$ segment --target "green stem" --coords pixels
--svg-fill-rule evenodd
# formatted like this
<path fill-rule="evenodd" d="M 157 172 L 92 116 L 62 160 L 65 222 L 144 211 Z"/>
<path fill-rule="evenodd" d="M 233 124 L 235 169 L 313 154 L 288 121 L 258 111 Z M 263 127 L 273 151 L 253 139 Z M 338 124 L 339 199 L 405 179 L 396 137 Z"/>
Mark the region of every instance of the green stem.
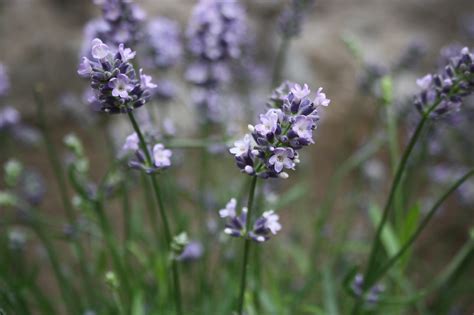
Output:
<path fill-rule="evenodd" d="M 271 82 L 272 84 L 271 89 L 273 90 L 280 82 L 282 74 L 282 71 L 284 67 L 286 57 L 286 53 L 289 45 L 290 40 L 286 37 L 284 36 L 280 44 L 276 57 L 275 63 L 273 67 L 272 81 Z"/>
<path fill-rule="evenodd" d="M 121 261 L 120 254 L 115 241 L 114 241 L 112 229 L 110 225 L 106 216 L 101 198 L 100 196 L 95 200 L 91 200 L 94 204 L 95 210 L 98 216 L 100 228 L 101 228 L 103 236 L 104 237 L 111 256 L 114 267 L 118 274 L 120 281 L 120 285 L 125 288 L 125 292 L 123 296 L 124 297 L 130 296 L 132 291 L 128 280 L 126 271 Z"/>
<path fill-rule="evenodd" d="M 77 307 L 77 300 L 70 295 L 75 293 L 73 293 L 68 281 L 65 277 L 61 269 L 59 262 L 57 258 L 58 257 L 55 251 L 53 246 L 47 236 L 43 232 L 40 226 L 33 222 L 33 228 L 36 233 L 43 244 L 45 248 L 52 267 L 57 281 L 59 286 L 62 298 L 63 299 L 69 314 L 76 314 L 79 310 L 75 307 Z"/>
<path fill-rule="evenodd" d="M 440 197 L 427 214 L 422 221 L 415 232 L 413 234 L 394 256 L 390 258 L 388 262 L 380 268 L 380 271 L 373 277 L 372 283 L 374 283 L 384 275 L 403 255 L 413 244 L 421 233 L 425 228 L 432 218 L 438 209 L 451 194 L 461 185 L 469 178 L 474 174 L 474 169 L 472 169 L 459 179 Z"/>
<path fill-rule="evenodd" d="M 154 191 L 160 214 L 163 223 L 165 240 L 168 251 L 172 250 L 171 249 L 172 236 L 168 220 L 165 209 L 161 192 L 157 180 L 155 176 L 151 175 L 150 177 L 152 185 Z M 178 266 L 176 260 L 172 259 L 172 274 L 174 286 L 174 300 L 177 314 L 180 315 L 182 314 L 181 295 Z M 137 134 L 140 141 L 140 145 L 145 154 L 146 162 L 150 167 L 153 163 L 152 159 L 145 140 L 143 135 L 138 124 L 135 119 L 133 112 L 129 112 L 128 115 L 131 122 L 134 130 Z"/>
<path fill-rule="evenodd" d="M 253 208 L 253 202 L 257 180 L 257 176 L 253 176 L 251 182 L 248 201 L 247 206 L 248 212 L 246 218 L 246 226 L 245 233 L 246 237 L 244 245 L 244 250 L 242 267 L 241 274 L 241 283 L 239 296 L 238 303 L 238 314 L 243 315 L 244 304 L 246 285 L 246 278 L 248 267 L 248 258 L 251 244 L 251 240 L 248 237 L 248 233 L 250 229 L 251 225 L 252 212 Z"/>
<path fill-rule="evenodd" d="M 39 121 L 39 128 L 42 134 L 47 153 L 48 158 L 54 174 L 62 202 L 70 225 L 76 230 L 77 224 L 75 214 L 68 194 L 66 182 L 63 169 L 59 160 L 59 156 L 53 143 L 48 126 L 44 110 L 44 102 L 42 97 L 40 88 L 35 89 L 34 94 L 37 106 L 37 113 Z M 73 239 L 73 247 L 79 261 L 79 265 L 82 275 L 84 288 L 86 289 L 89 303 L 91 303 L 95 300 L 93 292 L 95 287 L 92 282 L 90 275 L 87 269 L 87 262 L 84 249 L 79 239 Z"/>

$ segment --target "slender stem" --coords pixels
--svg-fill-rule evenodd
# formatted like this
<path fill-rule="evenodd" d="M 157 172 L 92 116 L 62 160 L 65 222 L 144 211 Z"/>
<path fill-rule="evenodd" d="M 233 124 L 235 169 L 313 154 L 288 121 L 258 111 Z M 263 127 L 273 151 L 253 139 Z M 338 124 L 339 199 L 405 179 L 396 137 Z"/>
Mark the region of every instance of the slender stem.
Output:
<path fill-rule="evenodd" d="M 289 45 L 290 40 L 285 36 L 284 36 L 280 44 L 276 57 L 275 63 L 273 67 L 272 81 L 271 82 L 272 84 L 271 89 L 275 88 L 278 85 L 281 78 L 282 71 L 284 67 L 286 57 L 286 53 Z"/>
<path fill-rule="evenodd" d="M 125 183 L 121 184 L 122 195 L 122 199 L 123 221 L 123 228 L 124 238 L 125 248 L 127 243 L 131 240 L 132 234 L 131 228 L 132 224 L 131 220 L 130 203 L 128 192 L 128 190 Z"/>
<path fill-rule="evenodd" d="M 33 228 L 36 233 L 43 244 L 45 248 L 58 284 L 63 299 L 69 314 L 77 314 L 78 310 L 76 307 L 77 300 L 70 295 L 73 293 L 68 281 L 65 277 L 62 271 L 55 251 L 53 246 L 47 236 L 43 232 L 40 226 L 39 227 L 36 222 L 33 224 Z"/>
<path fill-rule="evenodd" d="M 404 152 L 401 160 L 397 168 L 383 213 L 382 219 L 378 226 L 372 247 L 371 253 L 366 273 L 364 284 L 365 289 L 368 289 L 365 286 L 370 280 L 368 276 L 375 262 L 376 254 L 380 245 L 380 237 L 384 226 L 388 218 L 390 208 L 392 204 L 394 197 L 399 185 L 401 180 L 409 158 L 416 144 L 427 121 L 428 115 L 423 115 L 422 119 L 420 120 L 414 133 L 411 138 L 409 143 Z"/>
<path fill-rule="evenodd" d="M 158 206 L 164 229 L 164 233 L 166 244 L 168 251 L 171 251 L 171 246 L 172 236 L 167 216 L 164 205 L 162 196 L 158 182 L 155 176 L 151 175 L 150 177 Z M 180 282 L 179 279 L 179 272 L 177 263 L 175 259 L 173 259 L 171 265 L 172 263 L 172 274 L 174 286 L 174 300 L 177 314 L 180 315 L 182 314 Z M 133 112 L 129 112 L 128 115 L 131 122 L 134 130 L 137 134 L 140 141 L 140 145 L 145 155 L 146 161 L 148 165 L 152 165 L 153 161 L 149 151 L 143 135 L 138 124 L 135 119 Z"/>
<path fill-rule="evenodd" d="M 246 285 L 246 278 L 248 266 L 248 258 L 251 244 L 251 240 L 247 237 L 246 237 L 244 245 L 244 250 L 242 267 L 241 274 L 241 283 L 238 304 L 238 314 L 243 315 L 244 304 Z M 253 206 L 253 202 L 257 180 L 257 176 L 253 176 L 251 182 L 248 201 L 247 206 L 248 211 L 246 219 L 246 225 L 245 234 L 248 235 L 250 228 Z"/>
<path fill-rule="evenodd" d="M 381 267 L 379 272 L 375 275 L 372 281 L 374 283 L 384 275 L 403 255 L 413 244 L 418 237 L 430 221 L 438 209 L 449 196 L 461 185 L 469 178 L 474 174 L 474 169 L 472 169 L 459 179 L 443 194 L 433 206 L 425 217 L 420 224 L 417 229 L 413 234 L 402 247 L 386 264 Z"/>
<path fill-rule="evenodd" d="M 41 90 L 38 88 L 34 90 L 34 94 L 37 106 L 37 113 L 39 121 L 39 128 L 41 131 L 46 149 L 48 158 L 54 174 L 62 202 L 70 225 L 75 229 L 77 226 L 76 218 L 68 193 L 64 172 L 58 157 L 59 156 L 53 143 L 48 126 L 44 110 L 44 102 L 41 94 Z M 79 239 L 73 239 L 73 247 L 79 261 L 79 265 L 82 275 L 84 286 L 86 289 L 89 303 L 95 300 L 93 292 L 95 287 L 92 283 L 90 275 L 87 269 L 87 265 L 88 265 L 83 247 Z"/>
<path fill-rule="evenodd" d="M 105 214 L 103 204 L 100 196 L 97 200 L 91 200 L 94 204 L 95 210 L 98 216 L 100 226 L 108 248 L 112 257 L 112 261 L 120 279 L 120 283 L 124 287 L 126 292 L 125 296 L 131 293 L 131 289 L 130 284 L 128 280 L 126 271 L 121 261 L 119 252 L 113 237 L 112 229 Z"/>

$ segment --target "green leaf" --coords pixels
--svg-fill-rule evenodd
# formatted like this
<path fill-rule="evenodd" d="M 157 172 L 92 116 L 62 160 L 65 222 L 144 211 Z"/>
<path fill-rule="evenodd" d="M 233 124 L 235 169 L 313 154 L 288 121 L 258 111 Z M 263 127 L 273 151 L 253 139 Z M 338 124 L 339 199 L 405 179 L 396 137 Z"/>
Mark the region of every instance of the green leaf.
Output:
<path fill-rule="evenodd" d="M 145 315 L 144 302 L 143 294 L 140 292 L 134 296 L 132 304 L 132 315 Z"/>
<path fill-rule="evenodd" d="M 338 315 L 339 313 L 337 302 L 337 295 L 334 286 L 335 281 L 331 269 L 327 267 L 323 269 L 323 279 L 324 301 L 324 305 L 326 312 L 326 314 L 331 315 Z"/>
<path fill-rule="evenodd" d="M 400 243 L 390 223 L 386 223 L 381 235 L 381 239 L 385 249 L 390 256 L 395 255 L 399 251 L 400 247 Z M 378 227 L 381 220 L 381 209 L 377 206 L 372 204 L 369 208 L 369 215 L 374 227 Z"/>

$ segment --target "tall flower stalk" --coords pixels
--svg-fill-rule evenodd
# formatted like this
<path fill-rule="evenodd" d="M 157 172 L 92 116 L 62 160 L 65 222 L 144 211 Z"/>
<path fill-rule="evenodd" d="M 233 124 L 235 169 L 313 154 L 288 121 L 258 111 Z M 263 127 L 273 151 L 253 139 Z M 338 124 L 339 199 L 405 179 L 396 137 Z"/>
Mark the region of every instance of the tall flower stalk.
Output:
<path fill-rule="evenodd" d="M 264 114 L 260 114 L 260 123 L 255 125 L 248 125 L 250 134 L 246 134 L 242 139 L 235 142 L 233 147 L 228 151 L 235 156 L 236 163 L 243 173 L 252 176 L 247 207 L 243 208 L 239 215 L 236 211 L 236 200 L 232 199 L 219 213 L 221 217 L 227 219 L 225 233 L 231 236 L 244 238 L 243 260 L 241 274 L 241 281 L 237 307 L 238 313 L 243 314 L 251 240 L 261 244 L 281 230 L 278 215 L 272 210 L 264 212 L 252 223 L 254 198 L 257 178 L 267 179 L 272 178 L 288 178 L 289 174 L 284 170 L 294 170 L 299 161 L 299 151 L 304 147 L 314 143 L 313 132 L 319 120 L 318 108 L 328 106 L 330 101 L 322 91 L 323 88 L 319 88 L 314 99 L 310 99 L 310 90 L 308 86 L 286 82 L 273 92 L 268 103 L 270 109 Z"/>
<path fill-rule="evenodd" d="M 93 39 L 91 53 L 95 61 L 90 60 L 85 56 L 78 70 L 79 75 L 91 79 L 91 86 L 94 90 L 96 99 L 102 111 L 108 113 L 126 113 L 136 134 L 127 138 L 127 146 L 136 150 L 137 160 L 131 161 L 130 166 L 141 170 L 149 175 L 164 228 L 163 232 L 168 252 L 171 253 L 172 235 L 159 184 L 154 174 L 164 168 L 170 165 L 169 158 L 172 152 L 164 149 L 162 145 L 158 144 L 153 147 L 153 156 L 133 113 L 134 109 L 144 105 L 150 97 L 149 89 L 156 87 L 151 81 L 151 77 L 146 75 L 141 71 L 138 76 L 130 61 L 135 57 L 136 53 L 122 44 L 118 45 L 118 50 L 114 50 L 105 44 L 99 39 Z M 182 313 L 178 266 L 174 258 L 171 263 L 175 308 L 178 315 Z"/>
<path fill-rule="evenodd" d="M 382 218 L 377 228 L 362 286 L 363 294 L 371 288 L 376 280 L 376 276 L 379 270 L 376 265 L 376 258 L 381 246 L 381 234 L 388 220 L 393 204 L 396 193 L 400 185 L 411 154 L 421 136 L 425 126 L 431 119 L 440 119 L 454 111 L 458 110 L 462 103 L 463 98 L 473 93 L 474 79 L 474 55 L 470 53 L 469 48 L 464 48 L 457 57 L 452 58 L 450 62 L 445 68 L 443 72 L 435 75 L 430 74 L 418 80 L 417 83 L 423 91 L 415 98 L 415 105 L 421 114 L 421 118 L 408 144 L 403 153 L 395 173 L 386 203 L 383 212 Z M 362 298 L 357 300 L 352 312 L 354 314 L 358 314 L 361 308 Z M 413 242 L 408 245 L 411 246 Z"/>

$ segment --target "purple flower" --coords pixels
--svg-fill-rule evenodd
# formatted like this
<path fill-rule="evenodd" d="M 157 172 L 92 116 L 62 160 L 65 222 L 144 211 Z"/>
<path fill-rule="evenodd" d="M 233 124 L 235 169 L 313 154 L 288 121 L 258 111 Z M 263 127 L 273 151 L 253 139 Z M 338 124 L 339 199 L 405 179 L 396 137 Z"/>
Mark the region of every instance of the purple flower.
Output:
<path fill-rule="evenodd" d="M 250 134 L 246 135 L 243 139 L 236 142 L 230 151 L 235 157 L 237 166 L 244 172 L 250 175 L 265 178 L 274 177 L 287 178 L 289 175 L 283 169 L 294 169 L 299 162 L 298 150 L 313 143 L 313 132 L 319 119 L 318 110 L 320 106 L 328 106 L 330 101 L 322 91 L 322 87 L 318 89 L 315 99 L 311 101 L 309 88 L 306 84 L 302 86 L 286 82 L 273 92 L 268 105 L 272 107 L 264 114 L 260 115 L 260 123 L 255 126 L 249 125 Z"/>
<path fill-rule="evenodd" d="M 158 168 L 165 168 L 171 166 L 171 161 L 170 159 L 172 155 L 172 151 L 165 148 L 163 144 L 156 144 L 153 148 L 153 156 L 154 166 Z"/>
<path fill-rule="evenodd" d="M 0 63 L 0 97 L 6 96 L 10 88 L 10 84 L 8 76 L 6 67 L 4 65 Z"/>
<path fill-rule="evenodd" d="M 291 91 L 296 98 L 297 99 L 301 100 L 302 99 L 309 95 L 311 91 L 310 90 L 307 84 L 303 84 L 305 85 L 302 87 L 298 84 L 295 84 Z"/>
<path fill-rule="evenodd" d="M 225 205 L 227 206 L 223 209 L 219 210 L 219 214 L 221 218 L 225 218 L 229 217 L 231 218 L 236 216 L 236 210 L 237 202 L 235 198 L 233 198 Z"/>
<path fill-rule="evenodd" d="M 230 1 L 214 0 L 200 0 L 194 9 L 187 32 L 187 36 L 189 40 L 189 49 L 194 56 L 207 60 L 220 60 L 228 58 L 235 58 L 240 57 L 241 47 L 245 34 L 245 16 L 244 11 L 240 4 L 237 0 Z"/>
<path fill-rule="evenodd" d="M 264 212 L 260 217 L 256 219 L 251 230 L 247 232 L 246 227 L 248 217 L 247 215 L 248 209 L 244 206 L 239 215 L 236 210 L 237 202 L 235 198 L 232 198 L 227 204 L 225 208 L 220 210 L 219 213 L 220 217 L 226 219 L 226 226 L 223 232 L 233 237 L 242 237 L 250 239 L 260 243 L 268 240 L 271 235 L 276 235 L 282 228 L 279 222 L 279 216 L 272 210 Z"/>
<path fill-rule="evenodd" d="M 139 150 L 139 139 L 137 134 L 135 133 L 133 133 L 127 137 L 125 143 L 122 148 L 125 151 L 131 151 L 135 152 L 135 151 Z"/>
<path fill-rule="evenodd" d="M 272 110 L 270 110 L 265 114 L 261 114 L 260 116 L 260 120 L 261 124 L 257 124 L 255 127 L 255 131 L 263 135 L 274 133 L 277 129 L 279 116 L 278 113 Z"/>
<path fill-rule="evenodd" d="M 243 139 L 234 142 L 234 147 L 230 148 L 229 152 L 237 157 L 239 157 L 243 155 L 248 154 L 251 148 L 252 139 L 250 135 L 246 134 Z"/>
<path fill-rule="evenodd" d="M 178 261 L 187 262 L 195 261 L 202 257 L 204 250 L 203 246 L 200 242 L 196 241 L 190 241 L 184 248 L 184 249 L 180 255 L 176 258 Z"/>
<path fill-rule="evenodd" d="M 299 137 L 310 143 L 314 143 L 313 136 L 313 131 L 315 127 L 315 125 L 314 120 L 306 116 L 301 115 L 296 117 L 291 130 Z"/>
<path fill-rule="evenodd" d="M 120 44 L 117 50 L 111 48 L 100 40 L 96 38 L 92 42 L 91 47 L 91 56 L 96 60 L 91 60 L 84 57 L 78 69 L 78 74 L 83 77 L 90 79 L 90 86 L 94 92 L 93 103 L 98 105 L 99 110 L 109 113 L 126 113 L 145 104 L 148 100 L 150 96 L 149 88 L 155 86 L 151 82 L 151 78 L 147 76 L 141 71 L 138 79 L 134 68 L 129 61 L 135 56 L 136 53 Z"/>
<path fill-rule="evenodd" d="M 437 119 L 458 111 L 462 105 L 463 99 L 472 94 L 474 90 L 474 55 L 466 47 L 449 59 L 449 63 L 445 65 L 444 69 L 433 75 L 429 74 L 422 78 L 417 80 L 417 84 L 421 87 L 421 92 L 415 98 L 415 105 L 418 110 L 424 114 L 429 113 L 430 117 Z"/>
<path fill-rule="evenodd" d="M 129 93 L 134 87 L 131 83 L 131 81 L 126 75 L 122 74 L 118 74 L 117 78 L 112 78 L 109 82 L 108 86 L 112 89 L 112 96 L 121 98 L 126 99 L 129 97 Z"/>
<path fill-rule="evenodd" d="M 181 57 L 182 53 L 182 45 L 180 37 L 180 33 L 181 31 L 179 25 L 176 21 L 163 17 L 159 17 L 149 22 L 147 29 L 148 43 L 150 45 L 152 62 L 160 69 L 167 69 L 177 64 Z"/>
<path fill-rule="evenodd" d="M 21 118 L 19 113 L 15 108 L 10 106 L 3 107 L 5 108 L 0 109 L 0 130 L 4 130 L 5 129 L 10 128 L 20 123 Z"/>
<path fill-rule="evenodd" d="M 143 73 L 143 69 L 140 69 L 140 81 L 143 88 L 151 90 L 154 89 L 158 86 L 152 82 L 152 77 Z"/>
<path fill-rule="evenodd" d="M 280 31 L 284 37 L 289 38 L 298 36 L 301 32 L 302 26 L 303 21 L 308 10 L 315 2 L 314 0 L 292 0 L 290 5 L 285 8 L 281 14 L 278 21 Z"/>
<path fill-rule="evenodd" d="M 274 166 L 276 173 L 281 173 L 284 167 L 285 168 L 290 169 L 294 169 L 295 165 L 294 161 L 293 160 L 295 155 L 293 149 L 289 148 L 285 148 L 279 147 L 280 148 L 276 148 L 273 152 L 273 155 L 268 159 L 269 164 Z"/>
<path fill-rule="evenodd" d="M 143 36 L 142 31 L 142 23 L 146 16 L 143 10 L 132 0 L 94 0 L 94 4 L 101 6 L 102 10 L 102 19 L 89 26 L 87 35 L 100 38 L 107 44 L 117 48 L 119 44 L 123 43 L 127 46 L 132 46 L 141 40 Z"/>
<path fill-rule="evenodd" d="M 279 222 L 279 216 L 272 210 L 263 213 L 261 217 L 256 220 L 253 227 L 253 230 L 249 232 L 249 237 L 257 242 L 261 243 L 267 241 L 270 237 L 271 234 L 275 235 L 283 228 Z"/>
<path fill-rule="evenodd" d="M 416 80 L 416 84 L 423 90 L 427 90 L 431 85 L 433 81 L 433 77 L 431 74 L 427 74 L 427 75 L 423 77 Z"/>

